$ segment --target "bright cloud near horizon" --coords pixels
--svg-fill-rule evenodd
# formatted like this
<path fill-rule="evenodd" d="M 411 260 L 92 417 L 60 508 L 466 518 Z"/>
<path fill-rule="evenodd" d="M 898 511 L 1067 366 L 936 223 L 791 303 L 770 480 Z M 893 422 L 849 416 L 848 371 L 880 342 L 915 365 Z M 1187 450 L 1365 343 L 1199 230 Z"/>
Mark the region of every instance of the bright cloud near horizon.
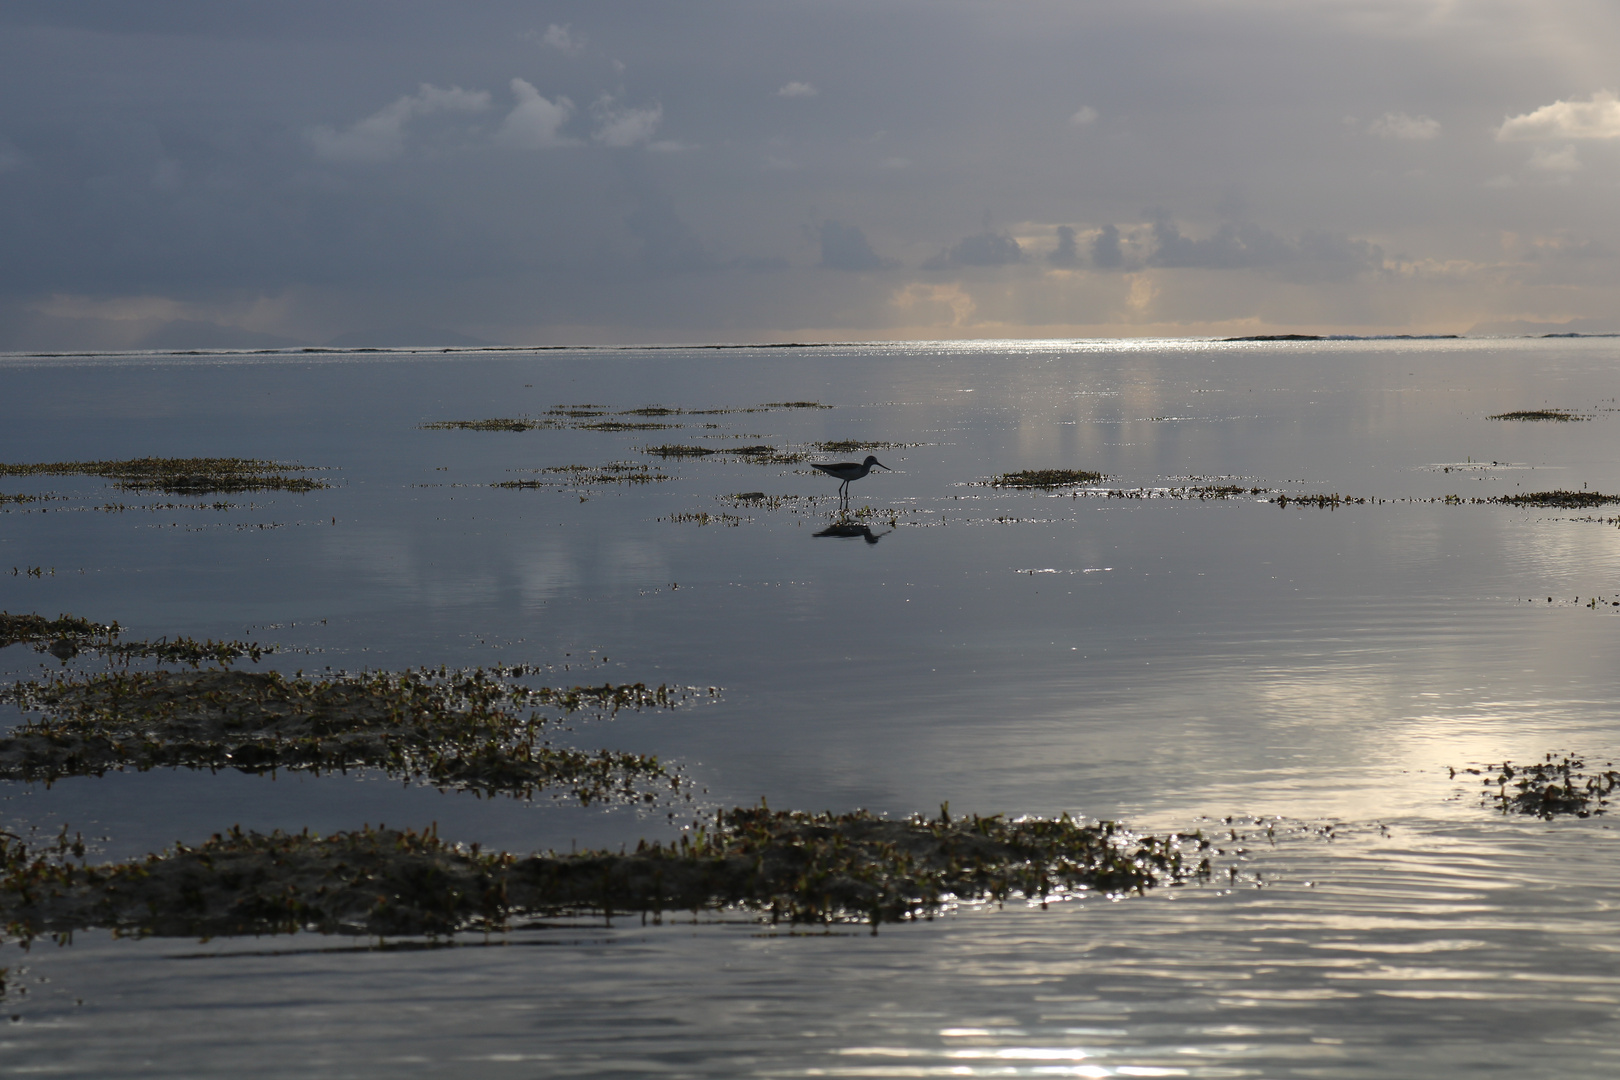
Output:
<path fill-rule="evenodd" d="M 516 344 L 1001 337 L 1198 336 L 1272 332 L 1437 333 L 1620 330 L 1620 101 L 1610 59 L 1620 48 L 1620 9 L 1579 0 L 1463 5 L 1432 0 L 1345 0 L 1301 6 L 1266 0 L 1007 0 L 787 0 L 783 3 L 499 0 L 474 5 L 176 0 L 159 5 L 109 5 L 86 0 L 13 0 L 0 8 L 0 237 L 0 350 L 307 344 L 422 334 Z"/>

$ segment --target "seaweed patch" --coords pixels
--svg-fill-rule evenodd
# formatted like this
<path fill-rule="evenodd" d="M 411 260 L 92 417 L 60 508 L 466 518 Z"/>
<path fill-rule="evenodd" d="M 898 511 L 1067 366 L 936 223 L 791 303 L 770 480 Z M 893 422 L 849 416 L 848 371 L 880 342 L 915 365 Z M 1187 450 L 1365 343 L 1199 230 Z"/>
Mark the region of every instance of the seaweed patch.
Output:
<path fill-rule="evenodd" d="M 655 802 L 658 790 L 681 791 L 680 775 L 649 755 L 557 748 L 541 737 L 554 721 L 528 710 L 548 706 L 565 714 L 591 707 L 610 715 L 623 707 L 670 707 L 685 698 L 685 690 L 642 685 L 531 689 L 479 671 L 417 670 L 311 677 L 220 670 L 73 675 L 43 682 L 22 682 L 0 693 L 26 710 L 44 714 L 0 738 L 0 779 L 52 782 L 63 777 L 163 767 L 264 772 L 280 769 L 327 772 L 372 766 L 404 781 L 423 781 L 440 788 L 528 797 L 543 789 L 563 790 L 585 804 L 602 801 Z"/>
<path fill-rule="evenodd" d="M 1089 484 L 1100 482 L 1105 477 L 1100 473 L 1086 470 L 1070 469 L 1040 469 L 1036 470 L 1023 470 L 1002 474 L 989 481 L 989 486 L 1028 489 L 1042 489 Z"/>
<path fill-rule="evenodd" d="M 1303 506 L 1312 506 L 1318 508 L 1335 509 L 1347 505 L 1363 505 L 1367 503 L 1367 497 L 1358 497 L 1340 494 L 1335 492 L 1299 495 L 1290 496 L 1285 494 L 1278 495 L 1275 499 L 1269 500 L 1280 507 L 1286 507 L 1290 505 Z"/>
<path fill-rule="evenodd" d="M 654 520 L 662 522 L 677 523 L 691 523 L 703 526 L 714 524 L 736 527 L 748 522 L 751 518 L 720 512 L 712 514 L 706 511 L 691 511 L 687 512 L 678 512 Z"/>
<path fill-rule="evenodd" d="M 51 620 L 36 614 L 13 614 L 0 612 L 0 648 L 19 643 L 32 644 L 37 652 L 48 652 L 65 662 L 83 651 L 94 651 L 109 659 L 127 662 L 134 658 L 154 659 L 160 662 L 178 662 L 197 667 L 206 662 L 226 666 L 245 656 L 257 663 L 265 654 L 277 652 L 276 646 L 240 641 L 196 640 L 190 637 L 162 638 L 155 641 L 118 641 L 123 628 L 116 622 L 104 624 L 65 614 Z"/>
<path fill-rule="evenodd" d="M 1596 507 L 1620 502 L 1620 496 L 1591 491 L 1573 491 L 1558 490 L 1551 491 L 1492 497 L 1482 501 L 1514 506 L 1574 509 Z"/>
<path fill-rule="evenodd" d="M 813 443 L 813 448 L 818 451 L 828 453 L 853 453 L 864 450 L 910 448 L 924 445 L 919 443 L 908 443 L 874 440 L 846 439 Z"/>
<path fill-rule="evenodd" d="M 723 452 L 755 465 L 780 465 L 801 464 L 810 460 L 806 453 L 794 450 L 780 449 L 770 445 L 760 444 L 728 449 Z"/>
<path fill-rule="evenodd" d="M 147 458 L 114 461 L 94 461 L 33 464 L 0 464 L 0 475 L 95 475 L 114 481 L 114 486 L 122 490 L 180 495 L 193 495 L 258 491 L 283 491 L 299 493 L 331 487 L 325 481 L 291 474 L 313 471 L 308 467 L 256 459 L 230 458 Z"/>
<path fill-rule="evenodd" d="M 528 488 L 589 487 L 611 484 L 647 484 L 672 480 L 670 475 L 657 471 L 642 463 L 619 461 L 598 466 L 574 465 L 547 467 L 536 471 L 556 479 L 527 479 L 497 482 L 490 486 L 500 488 L 519 489 Z"/>
<path fill-rule="evenodd" d="M 72 615 L 63 614 L 54 619 L 31 613 L 19 614 L 0 612 L 0 648 L 20 643 L 33 644 L 41 651 L 56 641 L 67 641 L 75 650 L 95 644 L 103 644 L 110 647 L 121 629 L 118 623 L 102 624 Z"/>
<path fill-rule="evenodd" d="M 714 449 L 695 445 L 681 444 L 666 444 L 655 446 L 648 446 L 643 448 L 643 452 L 664 458 L 697 457 L 709 456 L 718 452 Z"/>
<path fill-rule="evenodd" d="M 620 432 L 662 430 L 681 427 L 685 425 L 646 421 L 625 421 L 606 419 L 577 423 L 571 426 L 581 430 L 591 430 L 609 432 Z"/>
<path fill-rule="evenodd" d="M 1493 420 L 1526 421 L 1544 421 L 1565 422 L 1586 420 L 1590 418 L 1581 416 L 1568 409 L 1554 408 L 1548 409 L 1511 411 L 1487 417 Z"/>
<path fill-rule="evenodd" d="M 459 430 L 520 432 L 541 429 L 566 427 L 565 424 L 553 420 L 522 418 L 489 418 L 476 420 L 451 420 L 426 422 L 418 426 L 423 430 Z"/>
<path fill-rule="evenodd" d="M 1611 794 L 1620 783 L 1620 773 L 1609 763 L 1605 769 L 1586 772 L 1586 762 L 1578 756 L 1547 753 L 1541 763 L 1517 766 L 1508 761 L 1460 770 L 1449 770 L 1453 779 L 1460 772 L 1481 777 L 1482 799 L 1488 805 L 1495 805 L 1504 815 L 1516 813 L 1550 819 L 1565 815 L 1585 818 L 1606 813 Z"/>
<path fill-rule="evenodd" d="M 142 860 L 98 866 L 75 865 L 64 834 L 53 851 L 34 852 L 14 838 L 0 838 L 0 916 L 12 936 L 23 938 L 99 927 L 140 935 L 207 936 L 298 931 L 382 935 L 446 934 L 466 929 L 503 930 L 514 917 L 577 914 L 660 916 L 664 912 L 742 909 L 775 923 L 894 922 L 932 916 L 960 902 L 1023 900 L 1039 902 L 1081 894 L 1124 895 L 1209 876 L 1211 842 L 1200 833 L 1137 837 L 1111 822 L 989 817 L 884 819 L 862 811 L 841 815 L 775 811 L 762 806 L 721 812 L 671 843 L 643 842 L 633 851 L 519 856 L 447 844 L 434 833 L 371 828 L 333 835 L 225 832 L 196 847 L 179 846 Z"/>

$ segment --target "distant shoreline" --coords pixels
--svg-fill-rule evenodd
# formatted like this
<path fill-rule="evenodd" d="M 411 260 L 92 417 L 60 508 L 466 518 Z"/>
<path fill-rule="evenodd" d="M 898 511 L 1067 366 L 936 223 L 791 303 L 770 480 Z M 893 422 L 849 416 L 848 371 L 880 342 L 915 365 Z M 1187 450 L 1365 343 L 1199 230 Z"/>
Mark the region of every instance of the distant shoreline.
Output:
<path fill-rule="evenodd" d="M 1566 332 L 1556 333 L 1508 335 L 1418 334 L 1264 334 L 1229 337 L 1145 338 L 1080 338 L 877 340 L 805 342 L 711 343 L 522 345 L 347 347 L 317 346 L 261 348 L 22 351 L 0 352 L 0 357 L 41 359 L 115 357 L 259 356 L 350 355 L 426 355 L 555 352 L 630 352 L 700 350 L 722 351 L 848 348 L 976 344 L 1005 344 L 1072 341 L 1077 342 L 1109 341 L 1122 343 L 1154 340 L 1200 342 L 1212 344 L 1252 343 L 1465 340 L 1469 341 L 1610 338 L 1620 337 L 1620 332 L 1589 333 Z"/>

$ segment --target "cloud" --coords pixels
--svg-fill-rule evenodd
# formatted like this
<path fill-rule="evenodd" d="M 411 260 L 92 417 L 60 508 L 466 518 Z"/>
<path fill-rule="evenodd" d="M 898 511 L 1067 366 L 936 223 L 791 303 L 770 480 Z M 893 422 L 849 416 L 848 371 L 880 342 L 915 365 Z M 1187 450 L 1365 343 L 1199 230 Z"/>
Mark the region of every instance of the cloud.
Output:
<path fill-rule="evenodd" d="M 819 237 L 821 254 L 820 265 L 830 269 L 859 271 L 878 269 L 891 265 L 874 252 L 859 226 L 829 220 L 823 222 L 819 230 Z"/>
<path fill-rule="evenodd" d="M 1167 268 L 1260 269 L 1311 264 L 1328 277 L 1341 277 L 1382 266 L 1383 252 L 1378 246 L 1337 234 L 1310 230 L 1293 240 L 1251 223 L 1225 222 L 1208 238 L 1198 239 L 1184 236 L 1172 219 L 1162 212 L 1156 215 L 1151 229 L 1156 247 L 1148 259 L 1148 265 Z"/>
<path fill-rule="evenodd" d="M 1379 138 L 1408 141 L 1424 141 L 1434 139 L 1440 134 L 1441 126 L 1439 122 L 1427 116 L 1414 116 L 1401 112 L 1387 112 L 1368 125 L 1366 132 Z"/>
<path fill-rule="evenodd" d="M 1495 136 L 1500 141 L 1521 141 L 1556 138 L 1563 139 L 1620 139 L 1620 101 L 1612 91 L 1599 91 L 1588 101 L 1557 101 L 1526 114 L 1505 119 Z"/>
<path fill-rule="evenodd" d="M 1547 147 L 1536 147 L 1527 163 L 1527 167 L 1541 171 L 1553 173 L 1566 174 L 1577 171 L 1582 167 L 1574 147 L 1567 145 L 1557 151 Z"/>
<path fill-rule="evenodd" d="M 1099 117 L 1099 113 L 1095 108 L 1088 106 L 1083 106 L 1069 117 L 1069 125 L 1076 127 L 1084 127 L 1095 123 Z"/>
<path fill-rule="evenodd" d="M 1024 254 L 1016 239 L 1004 232 L 985 231 L 962 239 L 945 252 L 924 264 L 926 269 L 940 269 L 947 265 L 994 267 L 1018 263 L 1024 261 Z"/>
<path fill-rule="evenodd" d="M 573 112 L 573 104 L 568 98 L 559 96 L 555 101 L 548 100 L 531 84 L 520 78 L 514 78 L 509 85 L 518 105 L 505 117 L 495 136 L 497 141 L 522 149 L 539 149 L 567 145 L 575 141 L 561 134 L 561 129 Z"/>
<path fill-rule="evenodd" d="M 1079 264 L 1079 258 L 1075 229 L 1067 224 L 1056 228 L 1057 246 L 1048 256 L 1048 260 L 1055 265 L 1064 266 L 1074 266 Z"/>
<path fill-rule="evenodd" d="M 1118 228 L 1111 223 L 1103 227 L 1092 241 L 1091 256 L 1093 264 L 1100 268 L 1115 268 L 1123 265 L 1124 257 Z"/>
<path fill-rule="evenodd" d="M 792 98 L 807 98 L 817 96 L 819 92 L 815 86 L 807 82 L 793 81 L 784 85 L 776 92 L 777 96 Z"/>
<path fill-rule="evenodd" d="M 573 34 L 569 25 L 550 24 L 544 33 L 542 39 L 545 44 L 566 53 L 576 53 L 582 50 L 586 43 L 584 36 Z"/>
<path fill-rule="evenodd" d="M 330 161 L 350 163 L 385 161 L 399 156 L 404 152 L 407 125 L 415 118 L 455 112 L 478 112 L 490 107 L 490 94 L 484 91 L 467 91 L 457 87 L 442 89 L 424 82 L 415 95 L 405 95 L 377 112 L 341 131 L 325 125 L 314 128 L 307 135 L 318 156 Z"/>
<path fill-rule="evenodd" d="M 612 96 L 603 96 L 593 108 L 598 117 L 598 127 L 592 136 L 593 140 L 604 146 L 619 148 L 631 147 L 649 141 L 662 118 L 662 105 L 641 109 L 615 106 Z"/>

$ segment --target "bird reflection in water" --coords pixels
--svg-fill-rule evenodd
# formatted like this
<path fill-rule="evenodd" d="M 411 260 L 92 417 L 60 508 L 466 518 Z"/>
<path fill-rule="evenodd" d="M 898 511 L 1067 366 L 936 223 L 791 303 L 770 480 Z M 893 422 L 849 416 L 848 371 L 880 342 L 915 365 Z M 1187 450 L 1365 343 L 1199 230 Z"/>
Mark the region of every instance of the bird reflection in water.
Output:
<path fill-rule="evenodd" d="M 880 538 L 896 530 L 892 527 L 881 532 L 874 533 L 867 524 L 844 521 L 832 524 L 822 531 L 814 533 L 814 537 L 831 537 L 847 539 L 862 538 L 869 544 L 876 544 Z"/>

